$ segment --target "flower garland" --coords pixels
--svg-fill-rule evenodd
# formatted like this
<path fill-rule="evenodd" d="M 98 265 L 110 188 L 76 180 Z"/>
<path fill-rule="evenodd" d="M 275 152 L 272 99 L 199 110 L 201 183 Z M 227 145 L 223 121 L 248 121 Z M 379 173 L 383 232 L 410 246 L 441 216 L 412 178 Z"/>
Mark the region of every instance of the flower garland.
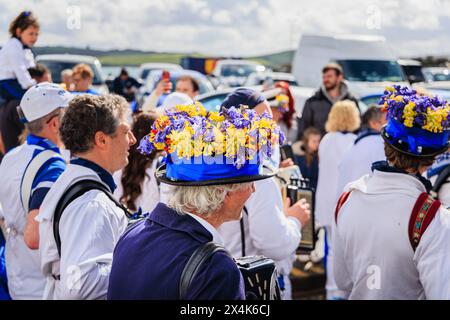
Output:
<path fill-rule="evenodd" d="M 164 150 L 169 154 L 174 154 L 179 158 L 191 159 L 192 157 L 221 155 L 234 159 L 234 163 L 238 168 L 249 160 L 253 160 L 256 156 L 260 159 L 271 156 L 273 147 L 284 142 L 284 135 L 268 113 L 258 115 L 255 111 L 243 106 L 239 108 L 234 107 L 218 112 L 211 111 L 207 112 L 203 106 L 197 102 L 197 104 L 176 106 L 175 110 L 169 112 L 155 121 L 149 134 L 142 139 L 138 148 L 142 154 L 148 154 L 155 150 L 160 151 Z"/>
<path fill-rule="evenodd" d="M 418 95 L 416 91 L 408 88 L 396 85 L 392 87 L 387 87 L 383 95 L 380 100 L 380 104 L 383 105 L 384 111 L 387 111 L 387 120 L 394 119 L 402 123 L 407 127 L 414 127 L 423 129 L 435 133 L 440 133 L 450 128 L 450 104 L 446 101 L 437 97 L 422 96 Z"/>

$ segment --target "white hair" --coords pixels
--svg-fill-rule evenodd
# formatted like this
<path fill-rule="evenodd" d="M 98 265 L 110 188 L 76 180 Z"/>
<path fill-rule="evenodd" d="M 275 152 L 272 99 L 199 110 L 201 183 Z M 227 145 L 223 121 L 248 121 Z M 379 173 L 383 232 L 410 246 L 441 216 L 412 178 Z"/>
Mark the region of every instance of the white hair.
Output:
<path fill-rule="evenodd" d="M 168 206 L 177 211 L 178 213 L 183 214 L 187 212 L 191 213 L 195 213 L 203 216 L 207 216 L 220 208 L 223 204 L 227 193 L 244 189 L 249 187 L 254 182 L 245 183 L 214 186 L 170 186 L 170 198 L 168 201 Z"/>

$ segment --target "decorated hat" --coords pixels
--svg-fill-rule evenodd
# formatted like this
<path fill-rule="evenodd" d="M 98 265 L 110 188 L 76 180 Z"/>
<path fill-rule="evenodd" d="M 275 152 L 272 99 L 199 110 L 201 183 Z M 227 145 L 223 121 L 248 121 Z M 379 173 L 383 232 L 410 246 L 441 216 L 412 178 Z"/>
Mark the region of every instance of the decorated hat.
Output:
<path fill-rule="evenodd" d="M 381 98 L 380 103 L 387 112 L 387 124 L 382 130 L 382 136 L 387 143 L 401 153 L 417 157 L 427 157 L 436 155 L 445 152 L 449 146 L 448 142 L 450 125 L 450 105 L 447 101 L 443 100 L 438 97 L 432 97 L 424 95 L 418 95 L 416 91 L 406 87 L 394 86 L 392 87 L 387 87 L 384 94 Z"/>
<path fill-rule="evenodd" d="M 160 151 L 166 151 L 165 165 L 157 169 L 156 176 L 159 181 L 174 185 L 194 186 L 217 185 L 248 182 L 259 180 L 271 177 L 275 174 L 274 170 L 263 166 L 263 161 L 271 156 L 273 149 L 285 140 L 280 129 L 268 114 L 259 115 L 254 111 L 245 106 L 231 107 L 220 112 L 208 111 L 199 103 L 184 106 L 180 105 L 155 121 L 149 134 L 142 139 L 138 148 L 143 154 L 148 154 L 155 150 Z"/>

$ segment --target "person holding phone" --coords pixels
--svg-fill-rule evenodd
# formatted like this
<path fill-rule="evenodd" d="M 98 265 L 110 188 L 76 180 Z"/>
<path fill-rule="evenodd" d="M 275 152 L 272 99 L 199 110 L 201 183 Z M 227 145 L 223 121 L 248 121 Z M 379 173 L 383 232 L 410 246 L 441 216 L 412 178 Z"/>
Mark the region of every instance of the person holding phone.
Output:
<path fill-rule="evenodd" d="M 172 92 L 173 86 L 171 80 L 172 77 L 168 71 L 163 71 L 161 78 L 155 89 L 151 94 L 146 100 L 142 108 L 143 112 L 149 112 L 154 109 L 163 104 L 166 97 Z M 189 96 L 193 101 L 199 93 L 200 88 L 198 82 L 191 76 L 186 75 L 179 77 L 176 81 L 175 92 L 183 93 Z"/>

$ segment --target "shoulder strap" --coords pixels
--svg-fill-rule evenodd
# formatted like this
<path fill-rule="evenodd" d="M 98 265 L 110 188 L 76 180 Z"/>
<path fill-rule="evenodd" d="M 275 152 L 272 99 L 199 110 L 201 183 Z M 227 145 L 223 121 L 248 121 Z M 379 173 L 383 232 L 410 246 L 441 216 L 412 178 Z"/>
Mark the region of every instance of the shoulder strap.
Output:
<path fill-rule="evenodd" d="M 91 180 L 82 180 L 75 183 L 68 188 L 61 197 L 56 206 L 53 219 L 53 228 L 54 236 L 59 255 L 61 257 L 61 242 L 59 230 L 59 224 L 62 214 L 69 204 L 82 195 L 87 192 L 94 189 L 99 190 L 106 194 L 110 200 L 114 202 L 116 206 L 117 206 L 123 210 L 128 218 L 132 216 L 126 207 L 114 198 L 114 197 L 108 188 L 99 181 Z"/>
<path fill-rule="evenodd" d="M 20 187 L 20 196 L 22 207 L 27 215 L 29 211 L 29 202 L 31 195 L 32 185 L 37 173 L 42 166 L 49 160 L 54 157 L 59 157 L 59 154 L 51 150 L 43 150 L 30 161 L 27 166 L 23 175 Z"/>
<path fill-rule="evenodd" d="M 348 191 L 343 193 L 338 200 L 335 210 L 335 221 L 337 225 L 337 221 L 339 213 L 340 210 L 348 198 L 351 192 L 352 191 Z"/>
<path fill-rule="evenodd" d="M 410 218 L 408 230 L 410 242 L 414 252 L 419 244 L 420 240 L 427 228 L 434 218 L 441 205 L 440 201 L 435 199 L 431 196 L 424 192 L 420 195 L 415 204 Z"/>
<path fill-rule="evenodd" d="M 246 255 L 245 236 L 244 221 L 244 215 L 243 215 L 240 220 L 241 241 L 242 258 L 243 257 Z M 244 206 L 243 210 L 245 215 L 248 217 L 248 209 Z"/>
<path fill-rule="evenodd" d="M 206 261 L 215 253 L 219 251 L 222 251 L 228 254 L 228 251 L 223 247 L 213 242 L 208 242 L 196 249 L 190 258 L 185 266 L 181 275 L 180 282 L 179 292 L 180 296 L 179 297 L 181 301 L 186 299 L 188 289 L 192 281 L 199 271 L 202 264 Z"/>
<path fill-rule="evenodd" d="M 447 179 L 449 178 L 450 174 L 450 165 L 449 165 L 440 172 L 434 184 L 433 185 L 432 191 L 430 192 L 432 196 L 436 199 L 438 199 L 438 195 L 439 191 L 443 184 L 447 183 Z"/>

